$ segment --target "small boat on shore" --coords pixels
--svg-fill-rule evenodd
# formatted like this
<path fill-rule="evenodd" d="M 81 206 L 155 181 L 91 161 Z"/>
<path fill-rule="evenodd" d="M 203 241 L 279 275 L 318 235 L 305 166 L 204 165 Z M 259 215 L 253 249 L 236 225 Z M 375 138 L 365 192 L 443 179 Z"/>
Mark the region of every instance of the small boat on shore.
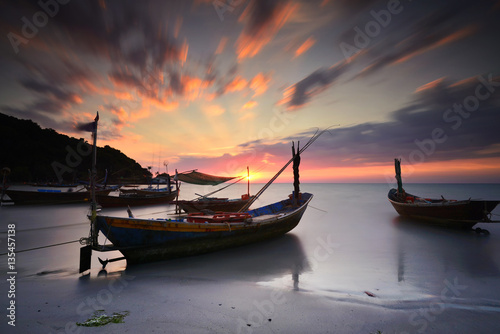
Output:
<path fill-rule="evenodd" d="M 122 193 L 118 196 L 113 196 L 108 194 L 104 195 L 96 195 L 96 200 L 99 205 L 104 208 L 113 207 L 125 207 L 129 206 L 131 207 L 162 204 L 167 204 L 171 202 L 175 199 L 177 195 L 177 191 L 172 191 L 170 192 L 148 193 L 144 194 L 138 193 Z"/>
<path fill-rule="evenodd" d="M 146 187 L 148 188 L 140 188 L 124 189 L 120 189 L 120 192 L 124 194 L 133 194 L 142 195 L 171 193 L 172 191 L 172 187 L 166 188 L 168 187 L 162 188 Z"/>
<path fill-rule="evenodd" d="M 92 251 L 119 251 L 124 257 L 104 261 L 99 259 L 103 266 L 110 262 L 126 259 L 128 264 L 142 263 L 210 252 L 230 247 L 239 246 L 283 235 L 297 226 L 314 195 L 307 193 L 300 193 L 299 187 L 298 172 L 300 161 L 300 154 L 316 140 L 323 132 L 314 135 L 302 149 L 292 147 L 292 158 L 246 205 L 237 212 L 195 213 L 188 215 L 162 219 L 145 219 L 135 218 L 129 209 L 129 218 L 102 215 L 97 214 L 96 203 L 91 203 L 90 226 L 90 237 L 79 240 L 83 244 L 87 244 L 80 250 L 80 273 L 90 269 Z M 293 161 L 294 175 L 294 190 L 288 198 L 253 210 L 248 210 L 251 205 Z M 97 238 L 100 231 L 113 245 L 100 245 Z M 94 154 L 96 145 L 96 137 L 94 133 Z M 96 130 L 98 117 L 96 118 Z"/>
<path fill-rule="evenodd" d="M 302 193 L 295 207 L 291 198 L 246 212 L 227 212 L 212 214 L 195 213 L 179 219 L 146 219 L 113 217 L 97 215 L 96 220 L 97 227 L 109 240 L 114 246 L 97 246 L 92 249 L 97 251 L 118 250 L 122 253 L 128 264 L 134 264 L 200 254 L 268 239 L 284 234 L 296 227 L 314 195 L 307 193 Z"/>
<path fill-rule="evenodd" d="M 400 160 L 395 159 L 395 166 L 398 189 L 391 189 L 388 194 L 389 201 L 392 205 L 399 215 L 429 221 L 444 226 L 464 228 L 471 228 L 478 223 L 489 223 L 498 222 L 491 219 L 491 213 L 500 202 L 497 200 L 478 200 L 474 199 L 458 200 L 452 200 L 443 198 L 439 199 L 434 199 L 421 197 L 407 193 L 402 186 Z"/>
<path fill-rule="evenodd" d="M 44 204 L 64 204 L 84 202 L 89 202 L 91 199 L 91 192 L 83 188 L 75 190 L 72 188 L 64 189 L 45 189 L 23 190 L 9 188 L 4 190 L 5 194 L 17 205 Z M 113 189 L 102 189 L 100 190 L 96 190 L 96 195 L 108 195 Z"/>
<path fill-rule="evenodd" d="M 180 207 L 180 209 L 188 213 L 205 212 L 210 211 L 215 212 L 220 211 L 237 212 L 249 202 L 253 197 L 245 194 L 240 198 L 235 199 L 212 197 L 202 197 L 198 199 L 194 200 L 180 200 L 175 203 Z"/>
<path fill-rule="evenodd" d="M 230 198 L 210 197 L 210 196 L 240 181 L 245 178 L 244 176 L 240 177 L 234 182 L 220 189 L 214 191 L 206 195 L 195 194 L 199 197 L 193 200 L 181 200 L 175 201 L 179 208 L 179 209 L 187 213 L 204 212 L 216 212 L 220 211 L 237 212 L 251 201 L 253 201 L 254 196 L 250 196 L 250 175 L 249 168 L 247 165 L 247 174 L 246 178 L 248 183 L 247 193 L 242 195 L 241 198 L 229 199 Z M 214 180 L 218 180 L 219 184 L 237 177 L 226 177 L 214 176 L 197 172 L 196 171 L 197 178 L 194 184 L 200 184 L 201 180 L 208 180 L 207 185 L 215 185 Z M 183 178 L 184 182 L 191 183 L 193 176 L 188 178 Z M 190 171 L 188 175 L 193 175 L 194 171 Z M 177 175 L 186 175 L 185 172 Z"/>
<path fill-rule="evenodd" d="M 136 219 L 130 211 L 128 218 L 96 215 L 92 218 L 95 231 L 100 231 L 113 244 L 107 246 L 95 244 L 91 245 L 91 249 L 97 251 L 108 251 L 117 250 L 122 253 L 128 264 L 134 264 L 200 254 L 260 241 L 279 236 L 288 232 L 297 226 L 309 203 L 314 196 L 309 193 L 300 193 L 298 179 L 298 169 L 300 161 L 300 150 L 293 148 L 293 157 L 287 165 L 250 200 L 238 211 L 214 212 L 210 213 L 200 212 L 192 213 L 187 216 L 180 216 L 162 219 Z M 252 210 L 248 210 L 250 206 L 277 177 L 292 160 L 294 164 L 294 190 L 287 199 Z"/>

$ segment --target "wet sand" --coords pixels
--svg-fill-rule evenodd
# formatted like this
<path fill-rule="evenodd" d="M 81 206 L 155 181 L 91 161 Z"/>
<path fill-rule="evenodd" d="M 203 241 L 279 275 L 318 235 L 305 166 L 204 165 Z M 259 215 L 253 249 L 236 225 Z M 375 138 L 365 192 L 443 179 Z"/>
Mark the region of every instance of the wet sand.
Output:
<path fill-rule="evenodd" d="M 198 256 L 127 267 L 125 261 L 112 262 L 102 271 L 98 258 L 118 258 L 119 253 L 95 253 L 92 260 L 92 269 L 83 275 L 78 273 L 79 242 L 17 253 L 15 289 L 16 315 L 15 327 L 8 325 L 9 289 L 7 259 L 5 255 L 0 256 L 0 269 L 4 278 L 0 281 L 1 303 L 4 314 L 0 323 L 0 333 L 296 333 L 493 333 L 498 333 L 500 325 L 500 225 L 478 225 L 489 230 L 491 234 L 487 236 L 468 231 L 460 231 L 437 228 L 399 218 L 384 198 L 385 185 L 302 185 L 316 196 L 298 227 L 285 236 L 265 242 Z M 16 224 L 16 249 L 20 251 L 75 240 L 88 234 L 88 222 L 84 221 L 88 208 L 83 204 L 57 207 L 35 207 L 1 208 L 0 216 L 4 229 L 0 234 L 0 247 L 6 248 L 7 235 L 5 225 Z M 98 310 L 103 310 L 107 314 L 129 312 L 122 323 L 89 328 L 75 325 L 88 319 Z M 165 207 L 133 208 L 135 215 L 164 215 Z M 278 185 L 277 190 L 262 198 L 263 202 L 276 198 L 285 186 Z M 117 209 L 108 213 L 126 215 L 125 210 Z M 356 210 L 359 202 L 364 202 L 364 210 Z M 496 197 L 496 188 L 491 194 Z"/>
<path fill-rule="evenodd" d="M 379 329 L 383 333 L 497 333 L 499 327 L 498 312 L 471 308 L 449 307 L 439 301 L 427 302 L 417 305 L 394 304 L 389 307 L 377 304 L 377 297 L 357 296 L 356 302 L 342 301 L 309 293 L 300 289 L 294 289 L 292 280 L 288 289 L 278 289 L 247 282 L 238 282 L 227 279 L 213 279 L 201 277 L 165 275 L 150 269 L 148 275 L 143 271 L 92 278 L 69 279 L 57 280 L 48 277 L 44 278 L 23 279 L 18 282 L 19 300 L 30 301 L 20 304 L 15 331 L 1 324 L 2 333 L 220 333 L 377 333 Z M 113 312 L 130 312 L 121 323 L 89 328 L 75 326 L 76 322 L 84 322 L 97 310 L 102 309 L 110 316 Z"/>

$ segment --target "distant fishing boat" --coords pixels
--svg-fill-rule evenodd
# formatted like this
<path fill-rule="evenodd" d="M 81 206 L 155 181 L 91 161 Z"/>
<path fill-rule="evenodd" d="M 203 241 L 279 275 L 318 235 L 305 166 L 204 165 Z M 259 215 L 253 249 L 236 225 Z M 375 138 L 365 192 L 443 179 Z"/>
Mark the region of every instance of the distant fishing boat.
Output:
<path fill-rule="evenodd" d="M 222 211 L 226 211 L 233 212 L 238 211 L 248 203 L 253 197 L 245 194 L 240 198 L 235 199 L 212 197 L 202 197 L 198 199 L 194 200 L 180 200 L 175 203 L 180 207 L 180 209 L 188 213 L 192 213 L 212 211 L 213 212 Z"/>
<path fill-rule="evenodd" d="M 391 189 L 388 194 L 388 199 L 399 215 L 419 219 L 430 221 L 446 226 L 465 228 L 471 228 L 478 223 L 485 223 L 500 222 L 491 220 L 491 213 L 500 202 L 496 200 L 475 200 L 471 199 L 461 200 L 452 200 L 443 198 L 439 199 L 424 198 L 407 193 L 402 186 L 400 160 L 395 159 L 395 166 L 398 189 Z M 476 231 L 480 232 L 483 230 L 479 229 Z"/>
<path fill-rule="evenodd" d="M 181 173 L 176 174 L 177 180 L 193 184 L 202 185 L 217 185 L 228 181 L 236 177 L 232 177 L 216 176 L 207 174 L 199 172 L 195 168 L 195 170 L 186 171 Z"/>
<path fill-rule="evenodd" d="M 144 219 L 134 218 L 130 211 L 128 218 L 98 215 L 95 209 L 96 205 L 91 205 L 92 212 L 89 217 L 91 222 L 90 237 L 81 239 L 88 244 L 81 248 L 80 265 L 80 273 L 90 269 L 92 250 L 101 252 L 106 251 L 119 250 L 124 257 L 104 261 L 100 260 L 104 266 L 109 262 L 126 259 L 128 264 L 141 263 L 209 252 L 230 247 L 238 246 L 282 235 L 293 229 L 299 222 L 313 196 L 309 193 L 300 193 L 298 175 L 298 171 L 301 153 L 315 141 L 322 132 L 316 135 L 301 149 L 292 147 L 292 158 L 259 192 L 256 196 L 237 212 L 227 212 L 211 214 L 198 213 L 170 219 Z M 251 205 L 287 167 L 293 161 L 294 177 L 294 191 L 287 199 L 252 210 L 247 211 Z M 102 232 L 113 245 L 107 246 L 98 244 L 98 232 Z M 94 149 L 96 144 L 96 136 L 94 136 Z"/>
<path fill-rule="evenodd" d="M 229 199 L 230 198 L 210 197 L 210 196 L 236 183 L 245 178 L 244 176 L 239 178 L 234 182 L 222 188 L 205 195 L 201 195 L 197 194 L 199 197 L 193 200 L 177 200 L 176 203 L 180 209 L 187 213 L 206 212 L 212 212 L 223 211 L 234 212 L 238 211 L 245 206 L 248 202 L 252 200 L 254 196 L 250 196 L 250 182 L 249 184 L 250 177 L 249 168 L 247 167 L 247 177 L 248 184 L 247 193 L 242 195 L 241 198 Z M 217 180 L 218 184 L 237 178 L 235 177 L 223 177 L 210 175 L 196 172 L 198 176 L 196 179 L 195 184 L 200 184 L 205 180 L 208 182 L 204 185 L 216 185 L 215 180 Z M 194 171 L 189 172 L 190 177 L 186 178 L 182 177 L 185 173 L 177 174 L 182 176 L 177 178 L 180 179 L 187 183 L 191 183 L 193 179 L 192 174 L 193 176 Z"/>
<path fill-rule="evenodd" d="M 173 192 L 172 187 L 156 188 L 152 187 L 149 187 L 145 188 L 140 188 L 124 189 L 120 189 L 120 192 L 124 194 L 133 194 L 142 195 L 167 193 L 171 193 Z"/>
<path fill-rule="evenodd" d="M 118 196 L 106 195 L 96 195 L 96 200 L 99 205 L 103 208 L 114 207 L 125 207 L 129 206 L 131 207 L 171 203 L 175 199 L 177 195 L 177 191 L 173 191 L 169 192 L 165 192 L 149 193 L 144 194 L 140 193 L 122 193 Z"/>
<path fill-rule="evenodd" d="M 23 190 L 9 188 L 4 190 L 5 194 L 17 205 L 40 204 L 67 204 L 72 203 L 87 202 L 91 200 L 91 192 L 83 188 L 76 190 L 72 188 L 61 190 L 63 189 L 45 189 Z M 102 189 L 100 190 L 96 190 L 96 194 L 101 195 L 108 195 L 113 189 Z"/>

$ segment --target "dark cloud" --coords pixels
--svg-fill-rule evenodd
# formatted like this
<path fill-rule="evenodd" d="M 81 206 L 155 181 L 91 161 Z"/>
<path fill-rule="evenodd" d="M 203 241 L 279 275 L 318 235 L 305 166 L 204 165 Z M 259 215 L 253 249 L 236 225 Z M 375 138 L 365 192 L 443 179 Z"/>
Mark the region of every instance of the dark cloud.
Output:
<path fill-rule="evenodd" d="M 249 18 L 247 24 L 245 28 L 247 34 L 250 35 L 258 34 L 261 30 L 272 22 L 277 14 L 279 13 L 283 5 L 289 2 L 285 0 L 255 0 L 250 2 L 248 9 L 249 13 Z"/>
<path fill-rule="evenodd" d="M 176 72 L 172 72 L 170 75 L 170 87 L 173 92 L 177 94 L 183 94 L 184 90 L 184 85 L 181 79 L 181 78 L 180 74 Z"/>
<path fill-rule="evenodd" d="M 319 69 L 297 83 L 290 87 L 285 92 L 285 96 L 282 102 L 286 103 L 288 109 L 292 109 L 304 106 L 311 98 L 331 86 L 338 78 L 342 74 L 347 70 L 348 65 L 345 61 L 338 64 L 327 69 Z"/>
<path fill-rule="evenodd" d="M 489 26 L 487 22 L 499 21 L 495 16 L 486 14 L 490 11 L 493 2 L 488 0 L 480 1 L 461 1 L 438 3 L 440 7 L 433 11 L 426 13 L 406 30 L 404 26 L 398 25 L 400 31 L 389 26 L 385 29 L 394 30 L 390 39 L 380 40 L 378 44 L 371 43 L 368 47 L 360 47 L 367 51 L 366 56 L 375 60 L 354 78 L 362 78 L 374 73 L 390 65 L 401 62 L 438 47 L 475 35 L 482 28 Z M 354 41 L 354 31 L 350 29 L 342 35 L 342 41 Z"/>
<path fill-rule="evenodd" d="M 143 81 L 133 73 L 132 73 L 128 71 L 122 71 L 118 69 L 114 69 L 109 73 L 109 77 L 112 82 L 119 86 L 125 86 L 131 88 L 138 88 L 143 87 Z"/>
<path fill-rule="evenodd" d="M 398 156 L 415 163 L 426 161 L 446 161 L 460 159 L 500 157 L 500 133 L 497 128 L 500 112 L 500 76 L 484 75 L 457 83 L 443 80 L 415 93 L 413 101 L 407 106 L 392 112 L 390 121 L 377 123 L 370 122 L 339 128 L 333 128 L 319 138 L 308 151 L 309 158 L 315 161 L 314 165 L 324 167 L 386 164 Z M 316 129 L 286 138 L 282 138 L 274 145 L 262 140 L 255 140 L 244 143 L 239 146 L 249 152 L 248 156 L 255 156 L 257 151 L 260 158 L 266 153 L 271 154 L 276 161 L 287 161 L 290 141 L 300 139 L 303 144 L 313 135 Z M 488 87 L 483 83 L 489 81 Z"/>
<path fill-rule="evenodd" d="M 374 0 L 331 0 L 330 3 L 338 14 L 344 16 L 354 16 L 361 12 L 366 11 L 373 7 L 378 3 L 386 3 L 386 1 Z"/>
<path fill-rule="evenodd" d="M 74 102 L 78 97 L 74 92 L 66 91 L 56 86 L 41 82 L 31 79 L 24 79 L 20 81 L 24 87 L 32 91 L 42 94 L 47 94 L 60 101 Z"/>
<path fill-rule="evenodd" d="M 482 81 L 475 79 L 452 85 L 440 84 L 415 94 L 414 101 L 407 107 L 392 112 L 392 120 L 384 123 L 366 123 L 346 128 L 331 130 L 332 136 L 328 138 L 328 144 L 323 148 L 335 157 L 336 163 L 352 161 L 359 159 L 372 163 L 381 163 L 388 161 L 397 156 L 402 156 L 408 159 L 424 157 L 425 161 L 438 161 L 458 159 L 500 156 L 500 151 L 484 153 L 484 149 L 500 144 L 500 133 L 497 128 L 498 118 L 500 111 L 500 88 L 496 89 L 493 93 L 483 100 L 476 98 L 477 87 L 481 86 L 479 93 L 487 96 L 487 90 Z M 461 113 L 455 111 L 455 105 L 461 108 Z M 491 80 L 500 83 L 500 76 Z M 342 152 L 339 156 L 334 153 Z M 488 76 L 482 76 L 487 80 Z"/>
<path fill-rule="evenodd" d="M 99 55 L 107 57 L 115 62 L 123 62 L 142 70 L 150 64 L 157 67 L 163 67 L 167 62 L 179 59 L 181 52 L 181 48 L 174 38 L 169 35 L 168 22 L 173 20 L 175 16 L 172 7 L 176 5 L 168 1 L 164 2 L 152 1 L 122 1 L 118 2 L 93 0 L 81 2 L 72 2 L 60 7 L 60 13 L 54 17 L 55 23 L 60 28 L 68 33 L 71 42 L 79 49 Z"/>

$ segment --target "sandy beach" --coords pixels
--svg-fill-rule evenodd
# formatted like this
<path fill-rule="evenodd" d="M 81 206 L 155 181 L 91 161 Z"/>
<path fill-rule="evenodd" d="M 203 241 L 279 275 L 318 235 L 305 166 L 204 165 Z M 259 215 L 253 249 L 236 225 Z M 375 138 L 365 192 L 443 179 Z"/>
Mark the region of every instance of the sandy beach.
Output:
<path fill-rule="evenodd" d="M 19 305 L 15 329 L 2 323 L 2 333 L 253 333 L 375 333 L 379 331 L 383 333 L 497 333 L 499 327 L 498 312 L 464 306 L 451 306 L 439 300 L 423 302 L 419 305 L 382 305 L 388 301 L 379 302 L 378 298 L 360 294 L 351 301 L 342 301 L 310 293 L 300 288 L 294 289 L 291 279 L 289 288 L 271 288 L 252 283 L 235 282 L 228 279 L 216 279 L 204 277 L 176 276 L 158 273 L 151 266 L 148 273 L 142 271 L 97 277 L 55 279 L 48 276 L 20 280 L 17 284 Z M 103 310 L 110 315 L 114 312 L 130 312 L 121 323 L 92 328 L 76 326 L 76 322 L 85 322 L 96 310 Z"/>
<path fill-rule="evenodd" d="M 7 226 L 14 223 L 16 244 L 14 297 L 7 296 L 11 288 L 7 254 L 0 257 L 3 320 L 0 324 L 1 333 L 376 333 L 497 333 L 500 327 L 500 225 L 479 224 L 490 231 L 489 236 L 469 231 L 458 231 L 425 226 L 400 219 L 383 197 L 387 185 L 306 185 L 302 187 L 316 195 L 298 227 L 285 236 L 264 242 L 202 255 L 127 267 L 125 261 L 110 262 L 103 271 L 98 258 L 109 259 L 121 256 L 118 252 L 93 254 L 91 270 L 83 274 L 78 274 L 79 242 L 72 242 L 52 247 L 44 246 L 77 240 L 88 233 L 88 222 L 84 219 L 88 209 L 87 205 L 13 207 L 1 207 L 2 225 L 1 246 L 7 248 Z M 114 313 L 125 315 L 122 323 L 112 323 L 99 327 L 76 326 L 92 317 L 96 311 L 110 316 Z M 277 184 L 262 198 L 263 203 L 288 190 L 289 186 Z M 135 215 L 163 214 L 165 207 L 134 208 Z M 9 303 L 15 300 L 15 327 L 9 324 Z M 354 197 L 365 203 L 364 210 L 356 211 Z M 474 188 L 456 187 L 465 193 L 474 193 Z M 460 192 L 449 185 L 449 191 L 460 197 Z M 117 209 L 111 214 L 126 215 L 125 210 Z M 493 198 L 498 192 L 493 186 L 489 193 Z"/>

